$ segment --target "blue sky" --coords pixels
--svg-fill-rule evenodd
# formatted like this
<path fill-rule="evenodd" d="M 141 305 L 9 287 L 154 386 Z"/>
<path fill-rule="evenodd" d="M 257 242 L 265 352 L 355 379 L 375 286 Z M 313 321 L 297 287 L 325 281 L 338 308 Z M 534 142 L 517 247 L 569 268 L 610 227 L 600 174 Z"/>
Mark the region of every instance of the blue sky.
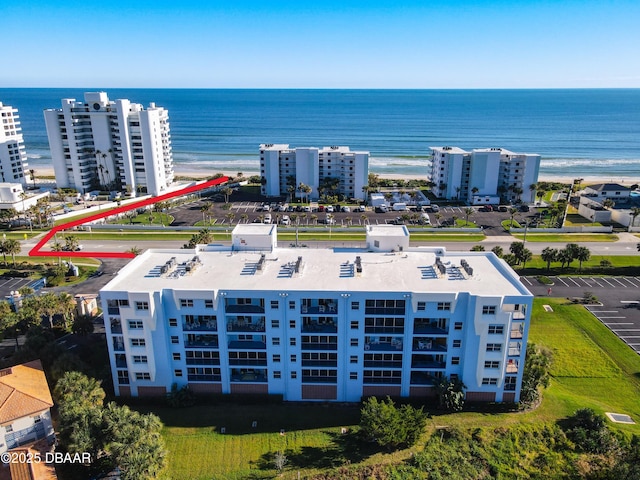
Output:
<path fill-rule="evenodd" d="M 99 1 L 25 1 L 1 2 L 0 25 L 5 41 L 0 87 L 281 88 L 549 88 L 640 87 L 640 58 L 637 48 L 640 43 L 640 0 L 507 0 L 337 1 L 329 0 L 267 1 L 220 0 L 198 1 Z"/>

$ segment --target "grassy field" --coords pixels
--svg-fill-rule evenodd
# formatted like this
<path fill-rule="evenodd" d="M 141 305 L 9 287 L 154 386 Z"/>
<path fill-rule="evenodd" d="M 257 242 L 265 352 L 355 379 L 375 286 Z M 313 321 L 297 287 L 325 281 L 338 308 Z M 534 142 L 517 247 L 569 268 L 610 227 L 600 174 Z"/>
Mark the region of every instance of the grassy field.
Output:
<path fill-rule="evenodd" d="M 301 478 L 344 463 L 363 464 L 396 463 L 406 459 L 412 454 L 408 449 L 386 454 L 359 443 L 350 435 L 340 435 L 342 426 L 355 432 L 359 418 L 358 407 L 313 405 L 241 405 L 220 404 L 182 409 L 157 408 L 141 409 L 156 412 L 165 424 L 163 432 L 169 454 L 169 466 L 161 479 L 258 479 L 275 477 L 272 458 L 276 452 L 285 450 L 289 463 L 281 479 L 295 479 L 300 471 Z M 545 392 L 541 406 L 534 411 L 521 413 L 493 413 L 471 411 L 455 414 L 432 414 L 425 437 L 438 426 L 456 426 L 468 429 L 479 427 L 497 428 L 522 423 L 555 422 L 572 414 L 579 408 L 590 407 L 601 413 L 607 411 L 625 413 L 640 422 L 640 357 L 581 306 L 571 304 L 561 299 L 546 298 L 535 301 L 529 340 L 553 352 L 552 383 Z M 609 425 L 614 429 L 629 433 L 640 434 L 640 425 Z M 555 312 L 546 313 L 542 304 L 550 304 Z M 228 432 L 224 435 L 219 434 L 219 428 L 224 426 Z M 250 428 L 253 420 L 259 422 L 256 429 Z M 280 435 L 280 429 L 287 433 Z"/>
<path fill-rule="evenodd" d="M 580 233 L 570 234 L 552 234 L 542 233 L 538 234 L 529 232 L 526 238 L 527 242 L 565 242 L 569 243 L 584 242 L 615 242 L 620 238 L 616 235 L 612 234 L 584 234 Z M 524 234 L 514 234 L 513 237 L 522 240 L 524 239 Z"/>

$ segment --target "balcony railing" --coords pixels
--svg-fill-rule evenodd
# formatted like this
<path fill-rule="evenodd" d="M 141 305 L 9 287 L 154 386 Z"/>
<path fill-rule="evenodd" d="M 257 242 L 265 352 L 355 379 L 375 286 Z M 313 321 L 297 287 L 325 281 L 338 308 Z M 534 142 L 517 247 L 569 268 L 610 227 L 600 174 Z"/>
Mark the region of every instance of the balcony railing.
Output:
<path fill-rule="evenodd" d="M 266 349 L 266 341 L 246 340 L 228 340 L 228 348 L 230 349 L 251 350 L 255 350 Z"/>
<path fill-rule="evenodd" d="M 260 359 L 256 358 L 250 359 L 250 358 L 244 359 L 229 359 L 229 365 L 236 366 L 267 366 L 267 362 L 266 358 Z"/>
<path fill-rule="evenodd" d="M 434 368 L 441 369 L 446 367 L 446 362 L 441 361 L 437 361 L 434 359 L 424 358 L 426 359 L 418 358 L 412 359 L 411 368 L 426 368 L 430 369 Z"/>
<path fill-rule="evenodd" d="M 115 306 L 109 306 L 108 309 L 108 314 L 111 315 L 120 315 L 120 311 L 119 307 Z"/>
<path fill-rule="evenodd" d="M 218 341 L 217 336 L 209 335 L 196 335 L 191 338 L 186 338 L 185 343 L 185 347 L 206 348 L 218 348 Z"/>
<path fill-rule="evenodd" d="M 435 341 L 431 339 L 418 339 L 413 341 L 412 350 L 415 351 L 425 351 L 446 352 L 447 350 L 446 344 L 442 344 Z"/>
<path fill-rule="evenodd" d="M 337 333 L 337 324 L 336 320 L 332 319 L 325 319 L 327 320 L 309 321 L 303 323 L 302 328 L 302 333 Z"/>
<path fill-rule="evenodd" d="M 420 372 L 411 372 L 410 383 L 412 385 L 426 385 L 431 386 L 436 384 L 439 379 L 432 375 L 426 373 Z"/>
<path fill-rule="evenodd" d="M 402 361 L 398 361 L 372 360 L 364 360 L 364 367 L 375 368 L 402 368 Z"/>
<path fill-rule="evenodd" d="M 231 379 L 230 379 L 232 383 L 240 383 L 244 382 L 251 383 L 267 383 L 267 378 L 266 374 L 257 372 L 248 372 L 246 373 L 241 373 L 231 374 Z"/>
<path fill-rule="evenodd" d="M 449 332 L 447 330 L 437 327 L 437 325 L 432 324 L 414 323 L 414 334 L 424 334 L 441 335 L 445 335 Z"/>
<path fill-rule="evenodd" d="M 111 333 L 114 334 L 121 334 L 122 332 L 122 326 L 120 322 L 118 321 L 112 321 L 110 325 L 111 327 Z"/>
<path fill-rule="evenodd" d="M 307 360 L 303 359 L 302 362 L 302 366 L 305 367 L 337 367 L 337 360 Z"/>
<path fill-rule="evenodd" d="M 404 333 L 404 326 L 365 326 L 365 333 L 374 334 L 400 334 Z"/>
<path fill-rule="evenodd" d="M 335 384 L 337 383 L 337 377 L 335 376 L 330 377 L 326 376 L 308 376 L 302 375 L 302 383 L 305 384 L 312 383 Z"/>
<path fill-rule="evenodd" d="M 401 316 L 405 314 L 405 308 L 397 308 L 389 307 L 391 308 L 381 307 L 365 307 L 365 314 L 378 315 L 384 315 Z"/>
<path fill-rule="evenodd" d="M 363 384 L 367 385 L 376 384 L 401 384 L 401 377 L 364 377 Z"/>
<path fill-rule="evenodd" d="M 337 350 L 337 343 L 329 343 L 303 342 L 301 345 L 302 350 Z"/>
<path fill-rule="evenodd" d="M 266 309 L 262 306 L 255 304 L 228 304 L 225 308 L 227 313 L 260 313 L 264 314 Z"/>
<path fill-rule="evenodd" d="M 187 358 L 186 360 L 186 364 L 189 365 L 220 365 L 220 361 L 219 359 L 207 358 Z"/>
<path fill-rule="evenodd" d="M 210 321 L 204 322 L 195 321 L 197 322 L 183 322 L 183 331 L 217 331 L 217 323 L 214 319 Z"/>
<path fill-rule="evenodd" d="M 390 342 L 385 342 L 373 341 L 365 342 L 364 350 L 373 351 L 401 351 L 403 348 L 403 344 L 402 339 L 398 338 L 393 340 Z"/>
<path fill-rule="evenodd" d="M 338 312 L 337 303 L 329 303 L 325 305 L 301 305 L 301 314 L 325 314 L 336 315 Z"/>
<path fill-rule="evenodd" d="M 203 375 L 195 374 L 188 374 L 187 377 L 189 381 L 201 381 L 216 382 L 220 382 L 221 380 L 221 375 L 209 375 L 201 374 Z"/>
<path fill-rule="evenodd" d="M 227 322 L 227 331 L 232 332 L 265 332 L 265 323 L 263 320 L 254 323 L 250 322 Z"/>

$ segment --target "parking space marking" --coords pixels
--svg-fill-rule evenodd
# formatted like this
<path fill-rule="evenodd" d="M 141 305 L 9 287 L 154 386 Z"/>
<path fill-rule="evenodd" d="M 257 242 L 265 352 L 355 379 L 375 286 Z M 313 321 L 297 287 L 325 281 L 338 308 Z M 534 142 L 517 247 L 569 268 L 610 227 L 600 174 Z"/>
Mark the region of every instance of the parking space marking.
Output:
<path fill-rule="evenodd" d="M 626 285 L 621 282 L 616 278 L 613 278 L 612 276 L 612 280 L 616 281 L 616 282 L 622 286 L 622 287 L 627 288 L 627 285 Z"/>
<path fill-rule="evenodd" d="M 595 278 L 592 277 L 591 280 L 595 281 L 593 282 L 596 283 L 600 288 L 604 288 L 604 286 L 598 282 Z"/>
<path fill-rule="evenodd" d="M 566 286 L 568 287 L 570 286 L 559 277 L 554 277 L 554 278 L 562 283 Z"/>
<path fill-rule="evenodd" d="M 602 320 L 603 319 L 624 319 L 627 317 L 623 316 L 600 316 L 596 315 L 596 317 Z M 594 311 L 593 313 L 595 313 Z"/>
<path fill-rule="evenodd" d="M 528 285 L 532 285 L 534 284 L 525 277 L 522 277 L 522 280 L 526 281 L 526 283 L 530 284 Z"/>
<path fill-rule="evenodd" d="M 634 323 L 632 322 L 602 322 L 604 323 L 608 326 L 619 325 L 634 325 Z"/>
<path fill-rule="evenodd" d="M 580 285 L 571 277 L 566 277 L 567 279 L 572 281 L 576 286 L 580 287 Z"/>
<path fill-rule="evenodd" d="M 630 283 L 632 285 L 636 287 L 639 287 L 639 285 L 638 285 L 633 281 L 632 280 L 632 279 L 627 277 L 623 277 L 623 279 Z"/>
<path fill-rule="evenodd" d="M 592 279 L 590 279 L 582 277 L 578 278 L 583 281 L 587 286 L 592 287 L 593 285 L 588 281 Z"/>
<path fill-rule="evenodd" d="M 601 280 L 609 285 L 609 286 L 614 287 L 616 286 L 614 285 L 606 279 L 605 278 L 601 278 Z"/>

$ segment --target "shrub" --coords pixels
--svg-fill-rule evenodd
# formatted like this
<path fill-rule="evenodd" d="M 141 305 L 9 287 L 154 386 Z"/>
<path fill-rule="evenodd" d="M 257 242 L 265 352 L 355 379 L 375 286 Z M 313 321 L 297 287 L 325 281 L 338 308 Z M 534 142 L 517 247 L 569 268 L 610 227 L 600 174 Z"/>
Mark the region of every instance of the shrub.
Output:
<path fill-rule="evenodd" d="M 361 411 L 361 419 L 360 424 L 362 433 L 369 440 L 374 442 L 390 451 L 405 446 L 411 446 L 418 440 L 426 424 L 427 414 L 421 409 L 416 409 L 409 405 L 404 405 L 398 409 L 390 398 L 380 402 L 374 396 L 364 401 Z"/>
<path fill-rule="evenodd" d="M 537 404 L 540 398 L 540 390 L 547 387 L 549 383 L 549 369 L 551 361 L 551 353 L 547 351 L 543 351 L 534 344 L 530 343 L 527 348 L 520 398 L 520 408 L 528 408 Z"/>
<path fill-rule="evenodd" d="M 435 386 L 436 393 L 438 398 L 439 408 L 454 412 L 461 411 L 464 405 L 464 390 L 465 386 L 459 379 L 453 380 L 446 378 L 442 378 Z"/>
<path fill-rule="evenodd" d="M 579 450 L 590 453 L 601 454 L 609 452 L 616 446 L 617 442 L 607 427 L 605 417 L 588 408 L 584 408 L 576 411 L 573 416 L 569 417 L 568 422 L 567 436 L 574 442 Z"/>

